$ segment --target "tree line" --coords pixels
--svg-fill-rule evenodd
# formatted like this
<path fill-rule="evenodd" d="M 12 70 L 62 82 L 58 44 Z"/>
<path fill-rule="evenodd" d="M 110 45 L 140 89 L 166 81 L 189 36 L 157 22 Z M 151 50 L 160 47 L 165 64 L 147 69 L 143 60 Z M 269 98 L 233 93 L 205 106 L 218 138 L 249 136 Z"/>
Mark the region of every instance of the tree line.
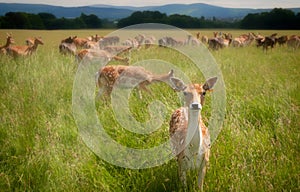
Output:
<path fill-rule="evenodd" d="M 171 25 L 181 28 L 230 28 L 253 29 L 300 29 L 300 13 L 295 14 L 293 11 L 286 9 L 276 8 L 268 12 L 257 13 L 253 14 L 251 13 L 240 20 L 232 20 L 234 21 L 221 20 L 214 17 L 212 18 L 208 18 L 202 17 L 198 18 L 185 15 L 174 14 L 169 16 L 158 11 L 137 11 L 133 13 L 128 17 L 121 19 L 116 22 L 98 18 L 95 14 L 87 15 L 83 13 L 78 18 L 56 18 L 53 14 L 47 13 L 42 13 L 34 14 L 19 12 L 9 12 L 0 17 L 0 28 L 5 29 L 81 29 L 114 28 L 120 28 L 136 24 L 145 23 L 159 23 Z"/>
<path fill-rule="evenodd" d="M 79 17 L 75 18 L 56 18 L 53 14 L 47 13 L 43 13 L 33 14 L 21 12 L 7 12 L 4 16 L 0 17 L 0 28 L 5 29 L 49 29 L 47 30 L 56 29 L 70 29 L 103 28 L 103 21 L 95 15 L 91 14 L 92 15 L 87 15 L 83 13 Z"/>
<path fill-rule="evenodd" d="M 119 20 L 117 27 L 120 28 L 125 27 L 131 25 L 142 23 L 159 23 L 166 24 L 174 26 L 181 28 L 237 28 L 238 26 L 236 22 L 231 22 L 223 20 L 219 20 L 215 18 L 215 17 L 211 19 L 207 19 L 204 17 L 198 18 L 185 15 L 174 14 L 169 16 L 165 14 L 158 11 L 138 11 L 136 12 L 135 12 L 130 16 L 126 18 Z"/>
<path fill-rule="evenodd" d="M 287 9 L 277 8 L 275 8 L 269 12 L 265 12 L 253 14 L 249 14 L 242 19 L 240 23 L 240 28 L 247 29 L 300 29 L 300 12 L 296 14 L 292 11 Z"/>

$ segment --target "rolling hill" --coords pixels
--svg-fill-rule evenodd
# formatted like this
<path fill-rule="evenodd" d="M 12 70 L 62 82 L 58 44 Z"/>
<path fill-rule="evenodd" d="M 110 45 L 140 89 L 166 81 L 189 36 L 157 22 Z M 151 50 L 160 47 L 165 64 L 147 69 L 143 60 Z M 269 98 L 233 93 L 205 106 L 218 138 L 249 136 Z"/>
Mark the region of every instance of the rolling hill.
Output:
<path fill-rule="evenodd" d="M 134 7 L 130 6 L 119 6 L 101 5 L 103 4 L 96 5 L 77 7 L 67 7 L 57 6 L 38 4 L 28 4 L 6 3 L 0 3 L 0 15 L 4 15 L 8 12 L 21 12 L 32 13 L 36 14 L 41 12 L 45 12 L 53 14 L 57 17 L 74 18 L 80 16 L 81 13 L 97 15 L 100 18 L 104 18 L 112 20 L 123 18 L 130 16 L 133 12 L 138 11 L 143 11 L 147 10 L 152 11 L 158 11 L 164 13 L 168 15 L 175 14 L 179 14 L 188 15 L 194 17 L 201 17 L 210 18 L 214 17 L 224 19 L 238 19 L 242 18 L 248 14 L 253 13 L 266 12 L 272 9 L 256 9 L 228 8 L 210 5 L 201 3 L 193 4 L 171 4 L 159 6 Z M 300 12 L 300 8 L 289 8 L 296 13 Z"/>

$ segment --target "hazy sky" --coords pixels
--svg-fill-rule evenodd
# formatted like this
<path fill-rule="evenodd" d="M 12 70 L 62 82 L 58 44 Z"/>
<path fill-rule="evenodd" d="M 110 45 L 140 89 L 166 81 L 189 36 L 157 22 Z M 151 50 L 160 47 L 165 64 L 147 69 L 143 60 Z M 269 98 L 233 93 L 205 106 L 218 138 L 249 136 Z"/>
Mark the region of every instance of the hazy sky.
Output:
<path fill-rule="evenodd" d="M 9 3 L 25 3 L 44 4 L 64 6 L 78 6 L 98 4 L 118 5 L 121 6 L 141 6 L 158 5 L 162 5 L 176 3 L 188 4 L 193 3 L 204 3 L 226 7 L 237 8 L 276 8 L 274 7 L 287 8 L 300 7 L 300 0 L 251 0 L 247 1 L 239 0 L 211 0 L 207 1 L 201 0 L 171 0 L 173 1 L 167 0 L 0 0 L 0 2 Z"/>

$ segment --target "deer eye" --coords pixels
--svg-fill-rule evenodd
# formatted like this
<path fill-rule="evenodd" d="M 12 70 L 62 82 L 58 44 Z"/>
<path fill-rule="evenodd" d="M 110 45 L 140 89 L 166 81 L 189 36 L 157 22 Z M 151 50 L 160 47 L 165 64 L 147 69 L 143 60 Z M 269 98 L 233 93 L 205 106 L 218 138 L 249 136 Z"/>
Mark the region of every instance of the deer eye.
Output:
<path fill-rule="evenodd" d="M 202 95 L 205 96 L 206 94 L 206 92 L 203 92 Z"/>

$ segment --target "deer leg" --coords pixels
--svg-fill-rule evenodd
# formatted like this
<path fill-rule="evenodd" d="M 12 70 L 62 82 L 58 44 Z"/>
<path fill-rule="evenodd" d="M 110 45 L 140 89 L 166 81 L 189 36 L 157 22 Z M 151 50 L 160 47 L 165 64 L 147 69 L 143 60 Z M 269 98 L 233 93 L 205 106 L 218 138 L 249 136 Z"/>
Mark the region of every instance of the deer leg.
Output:
<path fill-rule="evenodd" d="M 185 187 L 187 186 L 186 177 L 186 170 L 184 166 L 184 158 L 185 158 L 184 154 L 180 153 L 179 153 L 177 157 L 178 165 L 178 172 L 179 178 L 182 183 L 184 186 Z"/>
<path fill-rule="evenodd" d="M 142 99 L 142 95 L 140 90 L 143 90 L 151 95 L 152 95 L 152 92 L 147 88 L 147 84 L 149 83 L 145 83 L 143 82 L 138 85 L 139 91 L 139 95 L 140 99 Z"/>
<path fill-rule="evenodd" d="M 111 90 L 109 88 L 103 87 L 99 87 L 99 90 L 96 98 L 98 99 L 102 94 L 104 97 L 104 98 L 108 98 L 111 93 Z"/>
<path fill-rule="evenodd" d="M 182 160 L 178 160 L 178 173 L 180 181 L 183 183 L 184 187 L 188 186 L 187 185 L 186 178 L 186 170 L 183 169 L 183 164 Z"/>
<path fill-rule="evenodd" d="M 204 178 L 206 173 L 206 171 L 209 161 L 209 152 L 210 154 L 209 148 L 204 154 L 200 167 L 199 171 L 198 182 L 198 186 L 201 191 L 203 191 Z"/>

